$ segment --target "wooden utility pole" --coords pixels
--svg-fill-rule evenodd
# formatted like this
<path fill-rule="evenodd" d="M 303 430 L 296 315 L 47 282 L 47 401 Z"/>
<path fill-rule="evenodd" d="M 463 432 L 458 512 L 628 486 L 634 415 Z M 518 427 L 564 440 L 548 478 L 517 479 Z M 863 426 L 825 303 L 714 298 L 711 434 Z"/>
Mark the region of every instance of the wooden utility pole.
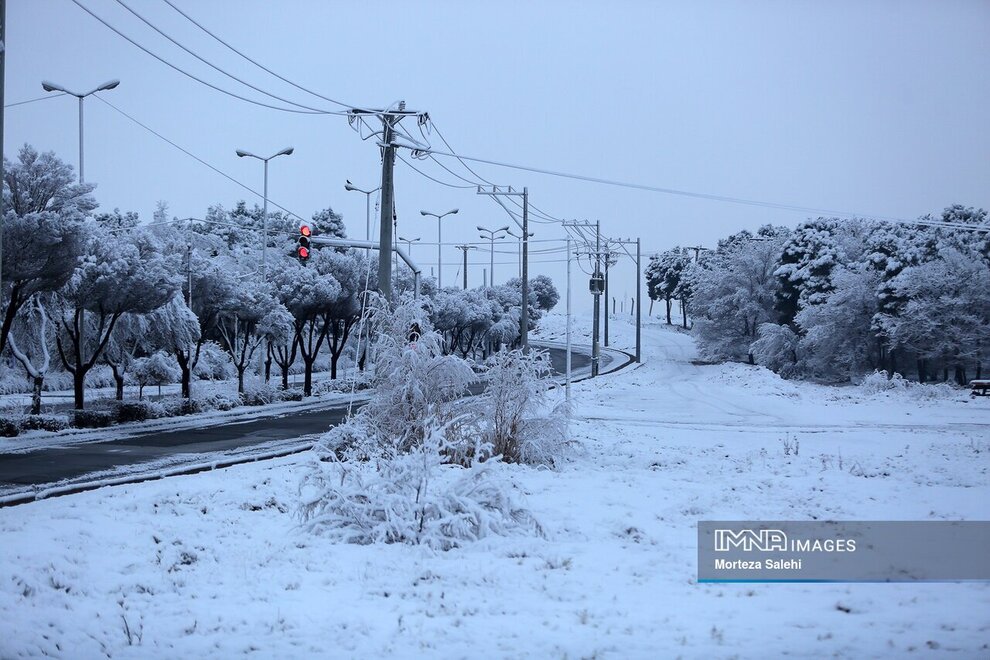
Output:
<path fill-rule="evenodd" d="M 395 155 L 395 148 L 392 144 L 393 126 L 397 119 L 395 115 L 387 113 L 382 115 L 383 131 L 383 146 L 381 189 L 382 194 L 380 212 L 380 226 L 378 288 L 383 297 L 391 302 L 392 294 L 392 260 L 394 197 L 394 185 L 393 178 Z M 404 102 L 400 102 L 399 110 L 404 110 Z"/>
<path fill-rule="evenodd" d="M 463 289 L 467 291 L 468 285 L 468 262 L 467 253 L 469 249 L 475 249 L 475 246 L 468 245 L 464 244 L 465 245 L 457 245 L 456 248 L 463 250 Z"/>
<path fill-rule="evenodd" d="M 3 164 L 4 132 L 4 122 L 5 80 L 6 32 L 6 0 L 0 0 L 0 191 L 2 191 L 4 171 Z M 2 194 L 0 194 L 0 292 L 2 292 L 3 248 L 3 230 L 4 224 L 3 220 L 4 212 Z"/>

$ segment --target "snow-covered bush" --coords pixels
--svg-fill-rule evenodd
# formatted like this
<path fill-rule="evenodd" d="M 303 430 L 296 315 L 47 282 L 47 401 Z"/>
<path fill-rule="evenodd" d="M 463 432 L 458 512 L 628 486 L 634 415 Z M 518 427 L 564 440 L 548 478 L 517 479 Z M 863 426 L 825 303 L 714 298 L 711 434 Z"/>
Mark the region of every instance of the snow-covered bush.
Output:
<path fill-rule="evenodd" d="M 242 399 L 245 405 L 254 406 L 268 405 L 282 400 L 280 393 L 282 391 L 271 384 L 259 379 L 253 379 L 246 382 Z"/>
<path fill-rule="evenodd" d="M 120 423 L 137 422 L 160 418 L 166 416 L 167 412 L 166 407 L 161 403 L 149 401 L 130 401 L 126 402 L 118 402 L 115 407 L 116 421 Z"/>
<path fill-rule="evenodd" d="M 901 391 L 907 388 L 908 382 L 899 374 L 895 373 L 892 378 L 885 370 L 875 371 L 863 379 L 860 384 L 860 389 L 867 395 L 873 395 L 893 391 Z"/>
<path fill-rule="evenodd" d="M 200 380 L 225 380 L 233 377 L 236 372 L 229 356 L 216 342 L 208 341 L 203 344 L 200 352 L 199 359 L 194 370 L 194 375 Z"/>
<path fill-rule="evenodd" d="M 158 385 L 160 390 L 161 385 L 175 382 L 182 376 L 173 358 L 163 351 L 159 351 L 148 357 L 135 360 L 132 367 L 132 376 L 139 386 L 139 400 L 143 398 L 143 388 L 149 385 Z"/>
<path fill-rule="evenodd" d="M 786 378 L 795 374 L 799 369 L 799 338 L 789 326 L 772 323 L 763 323 L 758 326 L 757 333 L 757 338 L 750 346 L 750 351 L 756 363 L 766 367 Z"/>
<path fill-rule="evenodd" d="M 231 392 L 227 387 L 217 386 L 219 387 L 208 388 L 197 392 L 192 399 L 196 407 L 197 411 L 209 411 L 213 410 L 224 411 L 230 410 L 243 404 L 240 396 L 235 392 Z"/>
<path fill-rule="evenodd" d="M 324 460 L 316 459 L 301 486 L 302 501 L 300 511 L 304 528 L 336 541 L 361 544 L 382 543 L 401 543 L 425 545 L 435 550 L 448 550 L 488 536 L 529 535 L 541 533 L 541 528 L 532 515 L 517 503 L 503 474 L 506 466 L 498 460 L 480 461 L 476 457 L 465 467 L 447 462 L 447 457 L 454 448 L 445 438 L 443 427 L 433 427 L 423 441 L 405 451 L 367 461 L 342 461 L 331 455 Z"/>
<path fill-rule="evenodd" d="M 539 533 L 539 525 L 512 497 L 511 486 L 503 477 L 504 463 L 492 457 L 492 447 L 484 442 L 478 426 L 457 402 L 475 377 L 469 365 L 459 358 L 443 355 L 440 335 L 434 332 L 421 302 L 410 300 L 391 312 L 385 307 L 377 309 L 383 333 L 380 337 L 374 391 L 371 401 L 355 415 L 326 434 L 314 449 L 315 459 L 301 481 L 299 514 L 306 529 L 338 541 L 358 543 L 395 542 L 426 545 L 437 550 L 446 550 L 489 535 Z"/>
<path fill-rule="evenodd" d="M 533 350 L 528 355 L 520 350 L 504 350 L 492 355 L 487 362 L 487 385 L 484 393 L 468 406 L 477 413 L 483 441 L 490 445 L 493 453 L 506 461 L 532 464 L 553 465 L 562 458 L 568 449 L 566 404 L 552 405 L 549 394 L 551 363 L 547 352 Z"/>
<path fill-rule="evenodd" d="M 58 432 L 64 430 L 69 427 L 69 418 L 64 415 L 43 414 L 33 415 L 26 415 L 19 423 L 21 431 L 40 430 L 54 432 Z"/>

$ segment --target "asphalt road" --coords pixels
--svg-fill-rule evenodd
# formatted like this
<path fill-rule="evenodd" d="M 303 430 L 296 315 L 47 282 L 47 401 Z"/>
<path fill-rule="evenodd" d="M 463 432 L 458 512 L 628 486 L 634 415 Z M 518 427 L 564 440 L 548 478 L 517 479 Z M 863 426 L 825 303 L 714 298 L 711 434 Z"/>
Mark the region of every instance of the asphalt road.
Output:
<path fill-rule="evenodd" d="M 114 440 L 47 449 L 21 454 L 0 454 L 0 486 L 27 486 L 47 484 L 122 467 L 163 459 L 176 454 L 203 454 L 241 448 L 325 432 L 328 428 L 341 422 L 346 414 L 346 404 L 339 404 L 325 409 L 205 428 L 194 430 L 160 432 Z M 572 373 L 590 370 L 590 355 L 572 350 Z M 564 373 L 565 352 L 562 348 L 548 347 L 556 373 Z M 482 389 L 480 384 L 471 389 L 476 394 Z M 603 352 L 603 362 L 608 357 Z"/>

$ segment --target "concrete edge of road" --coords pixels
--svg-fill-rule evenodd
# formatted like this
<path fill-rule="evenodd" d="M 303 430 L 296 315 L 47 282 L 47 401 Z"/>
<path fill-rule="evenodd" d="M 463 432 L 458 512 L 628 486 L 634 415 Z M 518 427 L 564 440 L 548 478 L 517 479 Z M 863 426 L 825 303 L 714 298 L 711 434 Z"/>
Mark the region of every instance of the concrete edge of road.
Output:
<path fill-rule="evenodd" d="M 316 441 L 306 441 L 291 446 L 240 455 L 217 456 L 212 460 L 156 469 L 151 471 L 104 478 L 35 487 L 28 491 L 0 496 L 0 508 L 10 507 L 52 498 L 76 494 L 106 487 L 129 485 L 177 476 L 185 476 L 249 463 L 286 457 L 310 450 Z M 635 363 L 635 356 L 628 352 L 611 348 L 603 348 L 602 353 L 609 352 L 623 357 L 613 357 L 606 366 L 605 370 L 599 372 L 599 376 L 615 373 Z M 572 383 L 578 382 L 591 378 L 590 373 L 572 379 Z M 540 345 L 564 345 L 557 342 L 550 342 L 540 341 Z M 558 380 L 554 387 L 564 386 L 564 380 Z"/>

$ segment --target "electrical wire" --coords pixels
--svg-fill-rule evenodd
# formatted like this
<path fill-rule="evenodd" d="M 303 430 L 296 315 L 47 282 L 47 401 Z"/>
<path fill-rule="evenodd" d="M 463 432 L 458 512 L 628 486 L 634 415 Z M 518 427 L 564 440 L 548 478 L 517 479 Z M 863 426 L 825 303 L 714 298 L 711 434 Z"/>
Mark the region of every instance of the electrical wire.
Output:
<path fill-rule="evenodd" d="M 344 103 L 314 91 L 296 83 L 289 79 L 284 77 L 255 60 L 233 46 L 198 22 L 176 6 L 169 0 L 162 0 L 174 10 L 194 25 L 224 46 L 247 61 L 261 69 L 267 73 L 299 90 L 331 103 L 350 109 L 356 109 L 371 112 L 371 110 L 350 104 Z"/>
<path fill-rule="evenodd" d="M 285 108 L 254 100 L 224 89 L 206 81 L 188 72 L 151 51 L 123 33 L 92 11 L 78 0 L 71 0 L 74 4 L 122 38 L 152 57 L 176 71 L 193 80 L 224 94 L 245 102 L 271 109 L 299 114 L 329 114 L 325 111 L 315 112 L 307 110 L 299 110 L 291 108 Z"/>
<path fill-rule="evenodd" d="M 103 98 L 98 94 L 94 94 L 93 96 L 126 118 L 175 148 L 237 185 L 258 197 L 264 199 L 263 195 L 255 190 L 246 185 L 187 150 L 163 135 Z M 273 206 L 300 220 L 305 221 L 302 217 L 275 202 L 269 198 L 268 202 Z"/>
<path fill-rule="evenodd" d="M 116 2 L 160 35 L 193 57 L 227 77 L 269 97 L 297 107 L 323 114 L 331 114 L 342 115 L 347 113 L 337 111 L 330 111 L 301 104 L 266 91 L 232 74 L 209 61 L 173 38 L 127 4 L 122 0 L 116 0 Z"/>
<path fill-rule="evenodd" d="M 448 187 L 460 189 L 473 188 L 473 185 L 461 185 L 453 184 L 439 180 L 420 170 L 407 161 L 399 153 L 394 154 L 404 163 L 413 170 L 425 177 L 435 182 Z"/>
<path fill-rule="evenodd" d="M 49 93 L 49 94 L 35 98 L 23 101 L 16 102 L 4 105 L 4 109 L 27 104 L 47 99 L 66 95 L 65 91 L 53 94 Z"/>

